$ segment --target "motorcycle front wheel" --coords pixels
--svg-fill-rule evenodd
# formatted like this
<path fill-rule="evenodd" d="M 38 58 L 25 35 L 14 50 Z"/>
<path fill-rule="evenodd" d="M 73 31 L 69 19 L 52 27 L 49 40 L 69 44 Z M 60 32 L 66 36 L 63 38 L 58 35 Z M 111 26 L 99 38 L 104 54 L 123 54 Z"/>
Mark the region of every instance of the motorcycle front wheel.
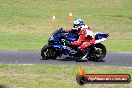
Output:
<path fill-rule="evenodd" d="M 52 59 L 56 59 L 57 57 L 57 52 L 48 45 L 45 45 L 41 50 L 41 55 L 43 59 L 43 60 Z"/>

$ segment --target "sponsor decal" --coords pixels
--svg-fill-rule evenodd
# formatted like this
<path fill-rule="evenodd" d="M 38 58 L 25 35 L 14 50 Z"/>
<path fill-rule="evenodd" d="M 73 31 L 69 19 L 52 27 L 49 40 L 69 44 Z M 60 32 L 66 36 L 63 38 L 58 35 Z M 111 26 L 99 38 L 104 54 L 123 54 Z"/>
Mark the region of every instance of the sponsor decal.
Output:
<path fill-rule="evenodd" d="M 128 74 L 86 74 L 84 69 L 80 67 L 79 70 L 79 72 L 76 77 L 76 80 L 79 85 L 83 85 L 87 83 L 87 84 L 90 83 L 94 83 L 99 84 L 97 83 L 101 84 L 108 83 L 113 83 L 111 84 L 115 83 L 113 84 L 118 83 L 122 83 L 120 84 L 126 83 L 130 83 L 131 81 L 131 76 Z"/>

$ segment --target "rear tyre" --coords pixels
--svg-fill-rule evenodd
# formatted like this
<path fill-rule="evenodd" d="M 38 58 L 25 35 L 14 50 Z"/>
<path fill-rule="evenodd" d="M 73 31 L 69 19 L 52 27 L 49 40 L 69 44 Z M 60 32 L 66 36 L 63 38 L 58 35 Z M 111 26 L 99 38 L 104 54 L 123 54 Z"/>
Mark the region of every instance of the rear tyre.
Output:
<path fill-rule="evenodd" d="M 106 51 L 107 53 L 105 46 L 103 44 L 99 43 L 97 44 L 96 44 L 91 48 L 90 52 L 89 59 L 93 61 L 98 62 L 102 61 L 105 56 L 106 56 Z"/>
<path fill-rule="evenodd" d="M 57 57 L 57 52 L 52 48 L 48 45 L 45 45 L 41 50 L 41 55 L 43 59 L 43 60 L 52 59 L 56 59 Z"/>

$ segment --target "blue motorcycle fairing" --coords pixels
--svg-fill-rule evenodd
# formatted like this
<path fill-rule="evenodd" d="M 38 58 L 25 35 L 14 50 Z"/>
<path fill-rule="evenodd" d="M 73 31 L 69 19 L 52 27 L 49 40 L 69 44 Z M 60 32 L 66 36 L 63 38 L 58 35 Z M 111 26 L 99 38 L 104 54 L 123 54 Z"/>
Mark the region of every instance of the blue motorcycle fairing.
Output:
<path fill-rule="evenodd" d="M 70 51 L 67 49 L 61 48 L 65 45 L 57 44 L 59 45 L 52 45 L 52 48 L 56 49 L 60 49 L 58 51 L 63 54 L 66 55 L 68 55 L 69 54 L 70 56 Z"/>
<path fill-rule="evenodd" d="M 95 40 L 98 40 L 104 38 L 106 38 L 110 35 L 108 34 L 103 34 L 99 33 L 101 34 L 96 34 L 95 36 Z"/>
<path fill-rule="evenodd" d="M 59 44 L 57 45 L 52 45 L 53 48 L 60 48 L 65 45 Z"/>
<path fill-rule="evenodd" d="M 68 41 L 77 41 L 77 38 L 75 38 L 76 35 L 73 34 L 72 33 L 60 33 L 60 34 L 57 33 L 57 34 L 53 33 L 54 35 L 51 36 L 51 37 L 49 38 L 49 43 L 50 41 L 59 41 L 61 37 L 62 38 L 62 37 L 66 37 L 66 38 Z M 56 35 L 56 36 L 55 36 Z"/>
<path fill-rule="evenodd" d="M 68 52 L 70 51 L 66 49 L 62 49 L 61 52 L 65 55 L 71 54 Z"/>
<path fill-rule="evenodd" d="M 66 36 L 67 40 L 70 41 L 77 41 L 77 38 L 74 37 L 77 36 L 71 33 L 68 33 Z"/>
<path fill-rule="evenodd" d="M 51 36 L 49 39 L 49 43 L 51 41 L 59 41 L 59 39 L 60 38 Z"/>
<path fill-rule="evenodd" d="M 67 38 L 67 40 L 72 41 L 76 41 L 78 39 L 74 38 L 70 37 L 72 38 Z"/>
<path fill-rule="evenodd" d="M 75 35 L 71 33 L 60 33 L 60 35 L 59 33 L 57 37 L 62 38 L 63 37 L 67 37 L 65 38 L 69 41 L 76 41 L 78 39 L 74 37 L 76 36 Z"/>
<path fill-rule="evenodd" d="M 76 41 L 77 39 L 78 38 L 74 36 L 77 36 L 72 33 L 64 33 L 60 31 L 62 30 L 58 30 L 56 31 L 55 31 L 49 39 L 49 41 L 48 41 L 52 48 L 57 49 L 58 49 L 59 52 L 65 55 L 70 55 L 70 51 L 67 49 L 65 49 L 63 48 L 64 44 L 61 40 L 61 38 L 65 38 L 69 41 Z"/>

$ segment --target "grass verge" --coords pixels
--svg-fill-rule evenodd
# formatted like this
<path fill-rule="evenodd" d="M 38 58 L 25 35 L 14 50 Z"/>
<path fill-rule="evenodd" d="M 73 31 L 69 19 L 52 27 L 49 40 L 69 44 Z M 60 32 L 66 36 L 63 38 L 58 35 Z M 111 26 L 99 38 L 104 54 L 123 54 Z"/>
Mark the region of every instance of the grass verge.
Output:
<path fill-rule="evenodd" d="M 82 18 L 86 24 L 87 24 L 92 28 L 94 32 L 100 31 L 101 32 L 108 33 L 111 35 L 110 36 L 106 42 L 104 43 L 108 49 L 108 51 L 132 51 L 132 36 L 131 38 L 132 34 L 131 35 L 132 29 L 132 10 L 131 12 L 132 6 L 132 1 L 130 0 L 82 0 L 50 0 L 0 0 L 0 41 L 1 41 L 0 45 L 0 49 L 13 50 L 39 50 L 46 44 L 48 39 L 56 28 L 62 27 L 68 30 L 69 26 L 72 26 L 72 22 L 69 22 L 67 17 L 69 12 L 73 12 L 73 18 Z M 56 17 L 56 21 L 55 23 L 51 23 L 50 21 L 52 17 L 53 12 L 55 12 Z"/>
<path fill-rule="evenodd" d="M 1 86 L 3 85 L 7 88 L 92 88 L 90 87 L 99 88 L 130 88 L 132 87 L 132 83 L 128 84 L 87 84 L 83 86 L 79 86 L 76 82 L 75 77 L 76 79 L 76 75 L 78 68 L 78 66 L 74 65 L 69 66 L 65 65 L 16 65 L 4 64 L 0 64 L 0 82 Z M 88 74 L 130 74 L 132 77 L 132 68 L 124 67 L 105 66 L 104 66 L 83 66 Z"/>

